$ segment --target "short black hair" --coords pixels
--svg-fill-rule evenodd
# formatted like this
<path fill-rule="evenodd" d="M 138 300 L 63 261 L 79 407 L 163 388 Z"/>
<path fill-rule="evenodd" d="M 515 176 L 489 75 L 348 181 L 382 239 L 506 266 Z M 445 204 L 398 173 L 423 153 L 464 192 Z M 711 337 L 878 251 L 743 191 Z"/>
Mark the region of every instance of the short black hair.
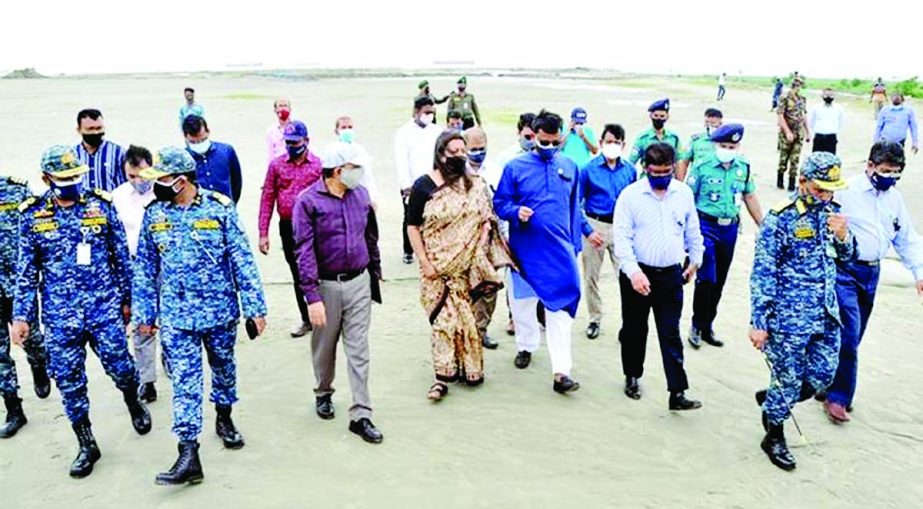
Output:
<path fill-rule="evenodd" d="M 715 108 L 709 108 L 705 110 L 704 116 L 707 118 L 723 118 L 723 113 L 719 110 Z"/>
<path fill-rule="evenodd" d="M 80 110 L 77 115 L 77 123 L 78 127 L 80 126 L 82 119 L 87 118 L 93 120 L 97 120 L 102 117 L 101 110 L 89 108 Z"/>
<path fill-rule="evenodd" d="M 428 96 L 418 96 L 414 101 L 414 110 L 418 111 L 426 106 L 434 106 L 435 104 L 432 98 Z"/>
<path fill-rule="evenodd" d="M 523 128 L 527 126 L 531 128 L 531 126 L 535 118 L 535 114 L 530 112 L 520 114 L 517 126 L 517 132 L 522 132 Z"/>
<path fill-rule="evenodd" d="M 153 160 L 151 152 L 143 146 L 130 145 L 124 155 L 124 164 L 134 167 L 140 166 L 142 162 L 146 162 L 150 167 L 153 163 Z"/>
<path fill-rule="evenodd" d="M 450 110 L 447 115 L 447 119 L 461 119 L 463 118 L 461 112 L 457 110 Z"/>
<path fill-rule="evenodd" d="M 202 117 L 197 115 L 188 115 L 183 121 L 182 127 L 184 135 L 193 136 L 197 135 L 203 128 L 207 131 L 209 130 L 206 120 Z"/>
<path fill-rule="evenodd" d="M 184 93 L 186 92 L 190 92 L 195 93 L 195 90 L 191 87 L 187 87 L 184 89 Z"/>
<path fill-rule="evenodd" d="M 903 170 L 905 166 L 905 154 L 904 149 L 899 143 L 883 141 L 879 141 L 872 146 L 869 156 L 869 161 L 875 165 L 886 164 L 897 166 Z"/>
<path fill-rule="evenodd" d="M 603 129 L 600 138 L 601 141 L 605 137 L 606 133 L 611 133 L 616 139 L 621 140 L 625 140 L 625 131 L 623 127 L 619 124 L 606 124 Z"/>
<path fill-rule="evenodd" d="M 671 145 L 664 143 L 655 143 L 648 146 L 644 153 L 643 159 L 645 166 L 660 166 L 671 165 L 675 163 L 675 153 L 674 149 Z"/>
<path fill-rule="evenodd" d="M 540 130 L 549 134 L 556 134 L 560 132 L 563 122 L 561 116 L 543 109 L 535 117 L 532 123 L 532 128 L 536 133 Z"/>

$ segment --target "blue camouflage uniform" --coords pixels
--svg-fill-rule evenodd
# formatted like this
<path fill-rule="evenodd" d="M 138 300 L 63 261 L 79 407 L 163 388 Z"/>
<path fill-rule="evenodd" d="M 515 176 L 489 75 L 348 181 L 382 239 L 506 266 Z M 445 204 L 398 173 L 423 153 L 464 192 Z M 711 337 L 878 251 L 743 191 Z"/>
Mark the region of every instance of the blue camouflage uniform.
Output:
<path fill-rule="evenodd" d="M 15 396 L 19 388 L 15 364 L 10 355 L 10 338 L 7 324 L 11 322 L 13 301 L 15 294 L 15 279 L 19 242 L 19 206 L 32 195 L 26 182 L 10 177 L 0 177 L 0 396 Z M 45 350 L 43 338 L 37 323 L 33 321 L 30 328 L 30 335 L 23 344 L 29 364 L 35 369 L 45 370 Z"/>
<path fill-rule="evenodd" d="M 123 307 L 130 305 L 129 255 L 124 228 L 107 193 L 100 190 L 82 190 L 74 205 L 65 208 L 56 203 L 54 191 L 50 190 L 40 197 L 30 197 L 21 205 L 20 238 L 15 301 L 13 311 L 14 320 L 34 323 L 37 314 L 36 293 L 40 291 L 42 313 L 50 374 L 56 381 L 68 418 L 74 423 L 88 417 L 89 405 L 85 367 L 87 343 L 99 357 L 106 373 L 123 392 L 137 389 L 138 374 L 128 350 Z M 43 156 L 43 172 L 62 178 L 78 176 L 86 172 L 86 166 L 79 165 L 71 147 L 53 146 Z"/>
<path fill-rule="evenodd" d="M 751 321 L 754 329 L 768 331 L 769 337 L 763 351 L 772 365 L 772 378 L 763 409 L 770 423 L 778 426 L 789 416 L 791 407 L 803 397 L 802 384 L 808 383 L 807 393 L 823 390 L 831 383 L 837 367 L 840 342 L 840 321 L 836 290 L 836 261 L 849 261 L 856 255 L 855 240 L 851 232 L 843 242 L 829 232 L 826 222 L 828 215 L 840 211 L 837 203 L 811 204 L 811 195 L 795 197 L 773 208 L 766 217 L 757 240 L 751 282 Z M 831 153 L 819 152 L 809 155 L 802 168 L 802 174 L 825 189 L 832 191 L 845 188 L 845 181 L 841 180 L 839 159 Z"/>
<path fill-rule="evenodd" d="M 171 369 L 173 388 L 174 423 L 173 431 L 181 441 L 194 441 L 201 432 L 202 414 L 203 371 L 201 350 L 204 346 L 212 372 L 211 399 L 216 405 L 229 406 L 237 401 L 234 351 L 241 308 L 247 318 L 264 317 L 267 311 L 259 274 L 245 234 L 242 229 L 233 201 L 225 195 L 200 188 L 194 200 L 187 208 L 168 201 L 153 201 L 145 210 L 133 277 L 133 317 L 136 324 L 159 325 L 163 350 Z M 142 177 L 150 179 L 195 171 L 195 163 L 185 150 L 169 147 L 158 152 L 153 167 L 143 172 Z"/>
<path fill-rule="evenodd" d="M 739 154 L 725 166 L 717 157 L 713 146 L 710 153 L 701 159 L 696 160 L 685 181 L 693 191 L 705 245 L 703 265 L 698 269 L 693 304 L 693 335 L 697 332 L 710 337 L 713 333 L 713 324 L 733 257 L 738 236 L 739 218 L 744 197 L 756 192 L 749 161 Z M 741 124 L 725 124 L 712 133 L 709 143 L 740 143 L 745 130 Z"/>

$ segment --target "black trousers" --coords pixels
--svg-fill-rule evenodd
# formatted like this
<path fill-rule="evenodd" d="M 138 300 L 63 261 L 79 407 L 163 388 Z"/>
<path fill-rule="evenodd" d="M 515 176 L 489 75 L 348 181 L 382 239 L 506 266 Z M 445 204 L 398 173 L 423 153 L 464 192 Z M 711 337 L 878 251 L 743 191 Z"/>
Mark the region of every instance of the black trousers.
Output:
<path fill-rule="evenodd" d="M 413 255 L 413 249 L 409 239 L 407 228 L 408 228 L 409 201 L 409 197 L 406 197 L 401 194 L 403 209 L 402 235 L 403 237 L 403 253 L 406 255 Z"/>
<path fill-rule="evenodd" d="M 816 134 L 813 141 L 812 152 L 827 152 L 835 154 L 838 141 L 836 134 Z"/>
<path fill-rule="evenodd" d="M 679 265 L 662 269 L 642 266 L 642 270 L 649 280 L 651 289 L 650 295 L 644 296 L 634 290 L 630 280 L 624 273 L 620 273 L 619 279 L 622 308 L 623 324 L 619 334 L 623 372 L 626 377 L 641 378 L 643 374 L 648 330 L 648 319 L 651 311 L 653 311 L 669 392 L 680 392 L 688 389 L 688 381 L 683 365 L 683 347 L 679 327 L 683 304 L 683 283 L 682 270 Z"/>
<path fill-rule="evenodd" d="M 291 220 L 279 220 L 279 232 L 282 244 L 285 259 L 289 266 L 293 279 L 295 294 L 298 307 L 303 323 L 309 323 L 309 317 L 304 294 L 301 287 L 299 272 L 295 250 L 293 227 Z"/>

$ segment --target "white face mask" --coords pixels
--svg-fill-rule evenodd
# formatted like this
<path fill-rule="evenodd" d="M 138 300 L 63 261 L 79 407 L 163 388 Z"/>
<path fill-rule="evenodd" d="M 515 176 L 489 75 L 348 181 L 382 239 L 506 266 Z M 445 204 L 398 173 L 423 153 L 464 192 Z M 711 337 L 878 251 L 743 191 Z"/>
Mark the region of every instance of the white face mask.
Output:
<path fill-rule="evenodd" d="M 737 156 L 737 150 L 729 149 L 718 146 L 715 146 L 715 152 L 716 158 L 722 163 L 729 163 L 735 160 Z"/>
<path fill-rule="evenodd" d="M 603 143 L 602 146 L 602 153 L 607 160 L 614 160 L 620 157 L 623 149 L 623 145 L 619 143 Z"/>
<path fill-rule="evenodd" d="M 420 115 L 419 119 L 419 123 L 425 126 L 429 125 L 433 123 L 435 117 L 433 113 L 428 113 Z"/>
<path fill-rule="evenodd" d="M 188 147 L 194 152 L 198 154 L 205 154 L 210 148 L 211 144 L 210 140 L 207 139 L 202 142 L 196 143 L 187 142 Z"/>
<path fill-rule="evenodd" d="M 361 166 L 357 168 L 349 169 L 342 169 L 340 176 L 340 180 L 343 184 L 343 185 L 349 189 L 354 189 L 359 186 L 362 179 L 364 170 Z"/>

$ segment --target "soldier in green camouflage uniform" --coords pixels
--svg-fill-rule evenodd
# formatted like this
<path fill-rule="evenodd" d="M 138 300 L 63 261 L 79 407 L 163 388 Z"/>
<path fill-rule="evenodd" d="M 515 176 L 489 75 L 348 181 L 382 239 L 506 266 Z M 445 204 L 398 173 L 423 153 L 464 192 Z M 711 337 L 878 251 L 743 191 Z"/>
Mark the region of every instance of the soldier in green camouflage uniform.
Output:
<path fill-rule="evenodd" d="M 463 121 L 463 129 L 468 129 L 475 126 L 482 126 L 482 124 L 478 109 L 474 96 L 466 91 L 467 82 L 466 77 L 461 77 L 457 83 L 457 91 L 450 94 L 448 106 L 449 112 L 458 111 L 461 113 Z"/>
<path fill-rule="evenodd" d="M 780 130 L 778 139 L 779 161 L 777 180 L 777 187 L 782 190 L 785 173 L 788 169 L 788 191 L 794 191 L 800 156 L 803 143 L 811 141 L 811 134 L 806 121 L 806 98 L 799 93 L 804 83 L 802 78 L 796 76 L 793 80 L 789 93 L 780 99 L 777 111 Z"/>

